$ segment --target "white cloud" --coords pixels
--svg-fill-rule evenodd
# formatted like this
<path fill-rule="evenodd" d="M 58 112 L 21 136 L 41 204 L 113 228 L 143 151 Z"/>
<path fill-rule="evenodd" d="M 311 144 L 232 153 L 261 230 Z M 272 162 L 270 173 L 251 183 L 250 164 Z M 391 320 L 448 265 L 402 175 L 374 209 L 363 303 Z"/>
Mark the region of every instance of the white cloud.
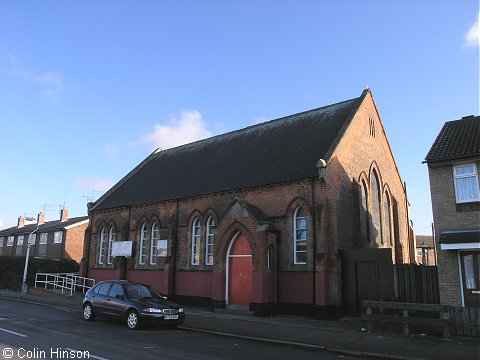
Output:
<path fill-rule="evenodd" d="M 43 93 L 49 98 L 54 101 L 58 101 L 60 97 L 64 90 L 63 75 L 57 71 L 50 71 L 45 73 L 38 75 L 34 77 L 34 81 L 35 81 L 43 85 L 45 88 Z"/>
<path fill-rule="evenodd" d="M 196 110 L 181 110 L 179 116 L 174 115 L 170 115 L 169 120 L 170 124 L 165 125 L 156 123 L 153 131 L 139 138 L 138 142 L 141 144 L 145 144 L 153 148 L 160 148 L 165 149 L 174 147 L 213 136 L 211 132 L 207 127 L 202 118 L 202 114 Z"/>
<path fill-rule="evenodd" d="M 480 43 L 480 35 L 479 37 L 480 31 L 479 25 L 480 17 L 480 11 L 477 17 L 476 22 L 471 26 L 465 36 L 465 44 L 469 47 L 479 47 Z"/>
<path fill-rule="evenodd" d="M 4 229 L 5 227 L 5 225 L 2 219 L 0 217 L 0 229 Z"/>
<path fill-rule="evenodd" d="M 81 190 L 91 192 L 101 193 L 105 192 L 111 188 L 115 183 L 113 180 L 100 177 L 95 177 L 85 176 L 77 179 L 77 185 Z"/>

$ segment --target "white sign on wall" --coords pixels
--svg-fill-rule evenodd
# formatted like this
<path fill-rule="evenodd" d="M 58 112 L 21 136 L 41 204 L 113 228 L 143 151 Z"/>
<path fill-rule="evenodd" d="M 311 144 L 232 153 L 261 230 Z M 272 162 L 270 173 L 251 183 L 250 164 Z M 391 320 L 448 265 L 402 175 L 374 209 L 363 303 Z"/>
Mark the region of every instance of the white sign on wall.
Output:
<path fill-rule="evenodd" d="M 121 256 L 127 257 L 131 257 L 132 255 L 132 249 L 133 249 L 132 245 L 133 241 L 113 241 L 112 244 L 112 256 L 115 257 L 123 257 Z"/>
<path fill-rule="evenodd" d="M 166 257 L 168 254 L 168 240 L 158 240 L 157 243 L 157 256 L 160 257 Z"/>

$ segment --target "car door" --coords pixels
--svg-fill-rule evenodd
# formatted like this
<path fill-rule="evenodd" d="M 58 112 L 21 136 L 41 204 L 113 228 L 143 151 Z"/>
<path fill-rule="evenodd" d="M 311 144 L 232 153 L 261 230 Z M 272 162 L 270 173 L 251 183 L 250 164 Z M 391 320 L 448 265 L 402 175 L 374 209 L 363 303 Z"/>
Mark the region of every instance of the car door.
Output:
<path fill-rule="evenodd" d="M 127 308 L 127 303 L 125 297 L 123 286 L 119 283 L 113 283 L 107 296 L 105 302 L 105 312 L 110 316 L 119 317 L 123 317 Z"/>
<path fill-rule="evenodd" d="M 94 288 L 93 294 L 91 299 L 91 303 L 93 308 L 93 310 L 96 314 L 103 315 L 105 314 L 105 304 L 107 297 L 108 293 L 112 283 L 107 281 L 99 284 Z"/>

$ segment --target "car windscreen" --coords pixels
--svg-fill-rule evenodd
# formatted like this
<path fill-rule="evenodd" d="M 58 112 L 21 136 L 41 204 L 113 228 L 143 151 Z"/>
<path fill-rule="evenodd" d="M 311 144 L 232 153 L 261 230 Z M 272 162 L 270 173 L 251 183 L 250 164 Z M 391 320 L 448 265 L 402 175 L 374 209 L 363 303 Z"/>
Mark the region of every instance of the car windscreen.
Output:
<path fill-rule="evenodd" d="M 129 284 L 125 286 L 125 290 L 126 294 L 129 298 L 161 298 L 161 297 L 154 289 L 149 286 L 145 286 L 140 284 Z"/>

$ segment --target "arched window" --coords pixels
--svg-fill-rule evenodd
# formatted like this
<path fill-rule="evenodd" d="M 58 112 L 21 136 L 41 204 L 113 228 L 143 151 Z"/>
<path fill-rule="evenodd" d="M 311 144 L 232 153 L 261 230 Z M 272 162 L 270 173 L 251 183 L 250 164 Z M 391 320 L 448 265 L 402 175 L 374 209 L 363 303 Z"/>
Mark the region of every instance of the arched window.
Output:
<path fill-rule="evenodd" d="M 104 265 L 105 258 L 105 254 L 106 234 L 106 230 L 105 226 L 103 226 L 100 235 L 99 243 L 98 260 L 98 264 L 102 265 L 103 263 Z"/>
<path fill-rule="evenodd" d="M 113 225 L 112 225 L 109 230 L 108 248 L 107 255 L 107 264 L 112 264 L 113 257 L 112 256 L 112 244 L 114 240 L 115 242 L 115 230 Z"/>
<path fill-rule="evenodd" d="M 305 215 L 304 210 L 299 206 L 294 213 L 293 226 L 294 224 L 294 264 L 306 264 L 307 258 L 307 219 Z"/>
<path fill-rule="evenodd" d="M 208 265 L 213 265 L 213 256 L 214 240 L 214 236 L 213 229 L 215 225 L 215 222 L 213 217 L 209 217 L 207 221 L 206 228 L 206 237 L 205 258 L 205 264 Z"/>
<path fill-rule="evenodd" d="M 390 245 L 394 244 L 393 243 L 392 238 L 393 225 L 392 227 L 392 210 L 390 198 L 388 193 L 386 191 L 385 193 L 384 199 L 385 227 L 385 237 L 386 235 L 385 242 Z"/>
<path fill-rule="evenodd" d="M 369 207 L 368 200 L 368 193 L 366 183 L 362 179 L 361 186 L 361 203 L 360 216 L 361 234 L 363 239 L 370 240 L 370 217 L 368 207 Z"/>
<path fill-rule="evenodd" d="M 159 238 L 159 233 L 158 226 L 157 222 L 154 222 L 151 229 L 150 250 L 150 264 L 152 265 L 156 265 L 157 253 L 157 245 Z"/>
<path fill-rule="evenodd" d="M 146 256 L 147 242 L 147 228 L 145 223 L 141 226 L 140 237 L 139 256 L 138 260 L 140 265 L 145 265 Z"/>
<path fill-rule="evenodd" d="M 371 178 L 372 202 L 372 230 L 371 232 L 372 240 L 379 244 L 383 243 L 382 233 L 381 202 L 381 189 L 379 181 L 378 176 L 375 170 L 373 170 Z"/>
<path fill-rule="evenodd" d="M 201 227 L 200 222 L 198 218 L 195 218 L 195 219 L 192 225 L 191 246 L 191 264 L 194 265 L 199 265 L 200 261 L 200 250 L 201 242 L 200 244 L 201 234 Z"/>

